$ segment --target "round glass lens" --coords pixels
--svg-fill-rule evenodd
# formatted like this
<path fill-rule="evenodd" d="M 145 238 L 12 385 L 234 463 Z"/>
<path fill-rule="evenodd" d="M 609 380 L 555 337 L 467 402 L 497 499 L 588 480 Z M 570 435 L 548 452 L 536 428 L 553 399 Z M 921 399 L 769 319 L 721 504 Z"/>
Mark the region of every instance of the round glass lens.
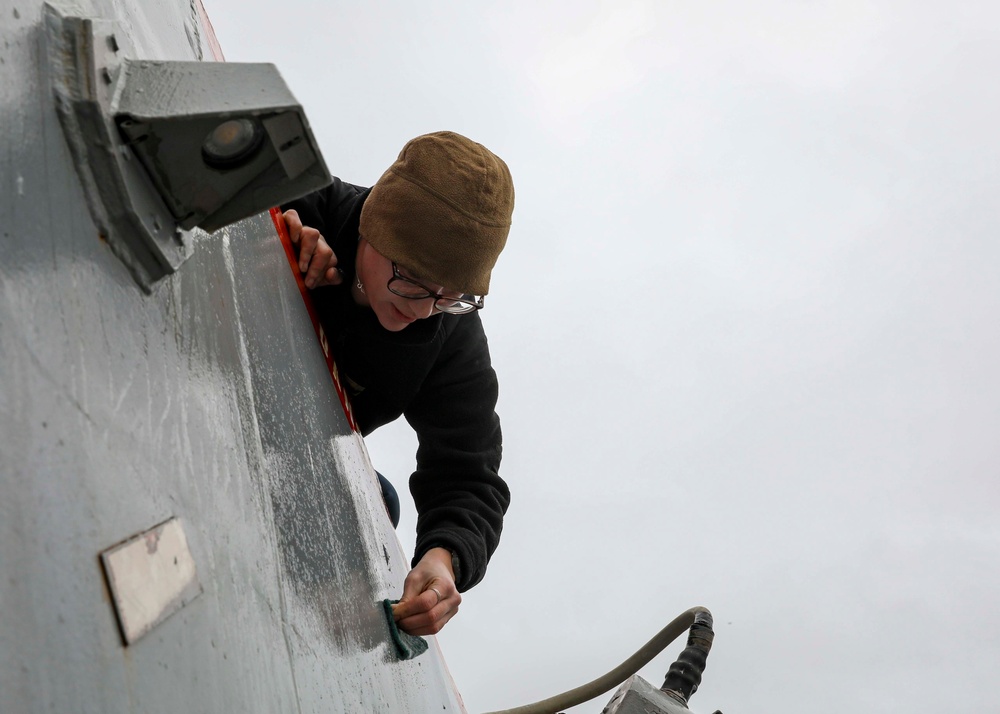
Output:
<path fill-rule="evenodd" d="M 463 295 L 459 298 L 455 297 L 446 297 L 438 298 L 435 303 L 435 307 L 440 311 L 452 314 L 462 314 L 474 311 L 481 305 L 482 298 L 474 295 Z"/>
<path fill-rule="evenodd" d="M 220 167 L 232 167 L 251 157 L 259 147 L 263 139 L 263 132 L 257 122 L 247 118 L 242 118 L 223 121 L 211 131 L 203 142 L 202 151 L 206 162 L 213 166 Z"/>
<path fill-rule="evenodd" d="M 417 298 L 428 297 L 434 295 L 425 288 L 421 286 L 403 279 L 396 279 L 391 282 L 391 291 L 405 297 Z"/>

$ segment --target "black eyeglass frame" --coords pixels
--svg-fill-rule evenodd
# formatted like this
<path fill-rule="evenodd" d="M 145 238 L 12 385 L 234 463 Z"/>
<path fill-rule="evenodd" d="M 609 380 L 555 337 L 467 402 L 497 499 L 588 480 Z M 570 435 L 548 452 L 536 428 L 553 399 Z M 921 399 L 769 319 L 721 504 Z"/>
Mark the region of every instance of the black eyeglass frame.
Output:
<path fill-rule="evenodd" d="M 483 309 L 484 305 L 484 296 L 476 296 L 464 293 L 461 297 L 451 297 L 443 296 L 418 281 L 401 274 L 396 263 L 391 260 L 393 275 L 387 283 L 387 289 L 394 294 L 403 298 L 417 300 L 435 298 L 435 307 L 438 311 L 450 314 L 464 314 Z M 413 295 L 405 294 L 393 288 L 393 282 L 400 281 L 420 288 L 425 291 L 426 295 Z M 474 301 L 468 298 L 476 298 Z"/>

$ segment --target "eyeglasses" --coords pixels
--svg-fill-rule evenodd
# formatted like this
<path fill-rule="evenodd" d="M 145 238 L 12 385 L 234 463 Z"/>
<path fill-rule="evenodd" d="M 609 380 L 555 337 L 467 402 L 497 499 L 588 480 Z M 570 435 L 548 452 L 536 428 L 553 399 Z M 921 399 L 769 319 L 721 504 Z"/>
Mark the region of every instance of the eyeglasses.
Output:
<path fill-rule="evenodd" d="M 402 274 L 396 263 L 392 261 L 393 277 L 387 282 L 387 288 L 394 294 L 407 299 L 419 300 L 420 299 L 435 298 L 434 307 L 439 311 L 451 314 L 465 314 L 484 308 L 484 297 L 455 291 L 433 290 L 417 281 Z"/>

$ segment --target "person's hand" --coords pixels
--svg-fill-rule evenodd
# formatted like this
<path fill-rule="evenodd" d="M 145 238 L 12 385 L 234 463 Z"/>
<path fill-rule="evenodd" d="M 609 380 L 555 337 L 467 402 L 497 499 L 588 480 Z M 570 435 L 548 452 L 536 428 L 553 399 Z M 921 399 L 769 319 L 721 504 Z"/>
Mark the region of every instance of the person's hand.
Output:
<path fill-rule="evenodd" d="M 303 274 L 306 287 L 311 289 L 317 287 L 340 284 L 343 280 L 343 275 L 337 268 L 337 259 L 334 252 L 317 229 L 303 225 L 296 211 L 292 209 L 282 213 L 287 227 L 290 240 L 298 249 L 298 267 Z"/>
<path fill-rule="evenodd" d="M 443 548 L 431 548 L 406 577 L 401 601 L 393 606 L 394 619 L 400 629 L 412 635 L 436 635 L 457 612 L 462 598 L 455 585 L 451 553 Z"/>

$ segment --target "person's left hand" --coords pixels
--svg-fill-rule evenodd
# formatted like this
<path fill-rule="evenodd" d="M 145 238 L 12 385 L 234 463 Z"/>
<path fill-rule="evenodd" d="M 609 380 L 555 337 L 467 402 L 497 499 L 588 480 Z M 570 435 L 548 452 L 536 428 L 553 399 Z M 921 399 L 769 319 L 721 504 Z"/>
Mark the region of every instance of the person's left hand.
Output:
<path fill-rule="evenodd" d="M 400 602 L 392 606 L 394 618 L 399 628 L 412 635 L 436 635 L 457 612 L 462 598 L 455 585 L 451 553 L 443 548 L 431 548 L 406 577 Z"/>

